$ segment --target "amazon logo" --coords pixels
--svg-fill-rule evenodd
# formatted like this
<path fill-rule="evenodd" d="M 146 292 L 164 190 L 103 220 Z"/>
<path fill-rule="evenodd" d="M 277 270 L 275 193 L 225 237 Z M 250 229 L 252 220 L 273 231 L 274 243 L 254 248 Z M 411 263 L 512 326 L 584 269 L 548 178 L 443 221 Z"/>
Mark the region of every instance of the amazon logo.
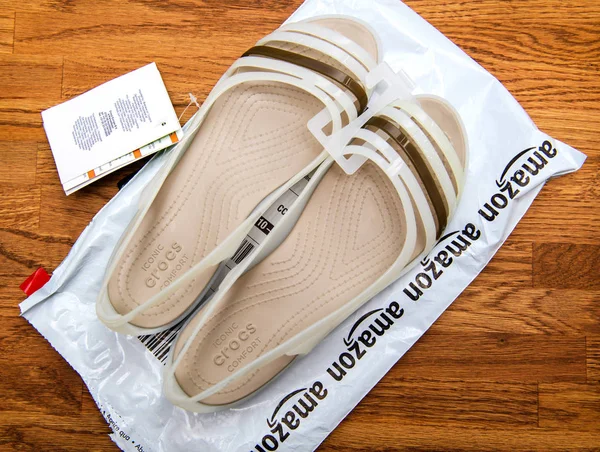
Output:
<path fill-rule="evenodd" d="M 290 392 L 279 401 L 272 413 L 266 420 L 270 433 L 263 436 L 260 442 L 256 444 L 252 450 L 254 452 L 276 451 L 289 437 L 291 432 L 299 428 L 303 420 L 309 417 L 322 400 L 327 397 L 328 391 L 320 381 L 315 381 L 311 387 L 303 387 Z"/>
<path fill-rule="evenodd" d="M 527 187 L 531 182 L 532 178 L 538 175 L 557 154 L 558 152 L 550 141 L 546 140 L 538 147 L 532 147 L 525 149 L 517 154 L 508 162 L 496 183 L 499 190 L 494 194 L 491 197 L 478 212 L 486 221 L 493 222 L 502 210 L 506 208 L 519 194 L 523 188 Z"/>

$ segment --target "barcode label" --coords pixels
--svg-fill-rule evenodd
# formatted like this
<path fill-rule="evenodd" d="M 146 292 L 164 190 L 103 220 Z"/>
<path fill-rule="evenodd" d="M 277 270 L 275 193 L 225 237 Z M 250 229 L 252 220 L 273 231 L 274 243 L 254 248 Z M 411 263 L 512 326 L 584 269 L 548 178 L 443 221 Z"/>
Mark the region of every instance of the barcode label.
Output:
<path fill-rule="evenodd" d="M 233 256 L 219 266 L 207 293 L 196 309 L 183 320 L 174 326 L 160 333 L 138 337 L 141 343 L 161 362 L 165 364 L 170 348 L 176 339 L 179 332 L 189 317 L 194 315 L 203 305 L 209 297 L 217 291 L 220 284 L 229 272 L 251 254 L 260 244 L 278 222 L 287 212 L 289 208 L 298 197 L 309 181 L 311 175 L 308 175 L 293 186 L 276 201 L 257 221 Z"/>
<path fill-rule="evenodd" d="M 151 352 L 152 352 L 157 359 L 164 364 L 166 361 L 171 344 L 173 343 L 183 325 L 183 321 L 162 332 L 156 334 L 139 336 L 138 338 L 143 345 Z"/>
<path fill-rule="evenodd" d="M 254 244 L 252 243 L 247 239 L 244 240 L 244 241 L 232 258 L 232 261 L 237 265 L 242 262 L 247 255 L 254 249 Z"/>

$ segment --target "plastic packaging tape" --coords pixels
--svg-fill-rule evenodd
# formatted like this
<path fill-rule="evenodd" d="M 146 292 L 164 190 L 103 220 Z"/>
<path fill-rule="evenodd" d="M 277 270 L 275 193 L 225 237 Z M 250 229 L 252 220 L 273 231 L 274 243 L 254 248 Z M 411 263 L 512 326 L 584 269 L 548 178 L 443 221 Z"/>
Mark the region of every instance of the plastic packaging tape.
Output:
<path fill-rule="evenodd" d="M 290 17 L 290 21 L 331 13 L 353 15 L 368 22 L 381 34 L 386 60 L 394 69 L 402 69 L 414 80 L 420 92 L 436 94 L 449 100 L 461 115 L 467 129 L 470 153 L 465 190 L 457 211 L 439 243 L 424 261 L 357 311 L 307 356 L 297 360 L 265 389 L 238 408 L 212 414 L 194 414 L 173 406 L 161 396 L 161 362 L 155 355 L 159 339 L 127 337 L 109 331 L 95 317 L 95 300 L 111 251 L 136 209 L 136 203 L 145 185 L 164 161 L 164 154 L 155 158 L 94 217 L 62 264 L 55 271 L 50 281 L 21 305 L 23 314 L 80 374 L 113 431 L 112 438 L 118 446 L 127 451 L 236 451 L 313 450 L 337 425 L 432 324 L 481 271 L 520 220 L 548 178 L 577 170 L 586 157 L 572 148 L 541 133 L 507 90 L 492 76 L 414 12 L 396 0 L 308 0 Z"/>

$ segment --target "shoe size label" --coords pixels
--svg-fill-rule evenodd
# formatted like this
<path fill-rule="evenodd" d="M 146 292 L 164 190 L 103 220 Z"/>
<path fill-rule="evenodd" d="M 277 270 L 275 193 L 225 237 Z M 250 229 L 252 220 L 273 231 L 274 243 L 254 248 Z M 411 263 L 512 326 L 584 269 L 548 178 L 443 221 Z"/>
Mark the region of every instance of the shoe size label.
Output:
<path fill-rule="evenodd" d="M 215 293 L 223 280 L 234 267 L 242 262 L 258 247 L 286 213 L 307 185 L 313 173 L 311 173 L 295 184 L 267 209 L 263 215 L 258 219 L 237 250 L 231 258 L 221 264 L 217 270 L 209 288 L 198 308 L 177 324 L 166 330 L 156 334 L 138 336 L 141 342 L 156 358 L 165 364 L 171 346 L 185 322 Z"/>

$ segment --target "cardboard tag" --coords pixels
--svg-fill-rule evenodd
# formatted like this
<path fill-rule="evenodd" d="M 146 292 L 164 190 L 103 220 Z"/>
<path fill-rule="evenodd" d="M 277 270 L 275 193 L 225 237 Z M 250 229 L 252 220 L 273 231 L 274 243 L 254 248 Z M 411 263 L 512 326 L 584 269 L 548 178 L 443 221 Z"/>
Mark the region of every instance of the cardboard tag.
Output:
<path fill-rule="evenodd" d="M 155 62 L 105 83 L 77 97 L 42 112 L 43 123 L 58 170 L 61 183 L 74 189 L 73 180 L 80 181 L 81 177 L 115 160 L 173 133 L 180 133 L 180 125 Z M 154 146 L 154 151 L 158 150 L 158 146 Z"/>

